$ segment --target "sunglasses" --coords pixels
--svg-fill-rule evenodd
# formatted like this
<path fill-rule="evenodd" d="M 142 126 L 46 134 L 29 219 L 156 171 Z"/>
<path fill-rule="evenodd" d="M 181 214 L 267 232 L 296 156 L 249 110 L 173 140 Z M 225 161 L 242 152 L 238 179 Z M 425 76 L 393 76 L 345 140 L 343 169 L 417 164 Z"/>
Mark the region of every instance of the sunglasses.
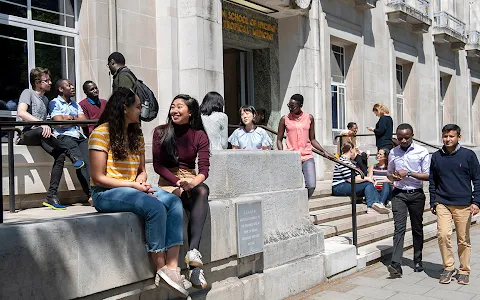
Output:
<path fill-rule="evenodd" d="M 295 105 L 287 104 L 287 106 L 289 109 L 293 109 L 292 110 L 297 108 L 298 106 L 299 105 Z"/>

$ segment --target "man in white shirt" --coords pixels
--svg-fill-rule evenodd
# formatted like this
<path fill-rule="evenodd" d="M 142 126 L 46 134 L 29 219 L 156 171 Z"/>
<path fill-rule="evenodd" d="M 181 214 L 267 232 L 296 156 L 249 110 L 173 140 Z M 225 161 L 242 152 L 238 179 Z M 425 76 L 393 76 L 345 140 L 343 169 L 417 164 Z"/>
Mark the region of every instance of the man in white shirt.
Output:
<path fill-rule="evenodd" d="M 425 203 L 425 195 L 423 191 L 423 181 L 429 181 L 430 156 L 427 149 L 413 142 L 413 127 L 409 124 L 401 124 L 397 127 L 396 134 L 400 145 L 394 148 L 389 154 L 388 173 L 387 177 L 394 183 L 392 206 L 395 227 L 393 241 L 393 251 L 391 264 L 387 267 L 392 277 L 398 277 L 402 275 L 401 261 L 403 256 L 404 238 L 406 227 L 407 216 L 409 215 L 412 229 L 414 253 L 414 272 L 423 272 L 422 256 L 423 242 L 423 215 Z"/>

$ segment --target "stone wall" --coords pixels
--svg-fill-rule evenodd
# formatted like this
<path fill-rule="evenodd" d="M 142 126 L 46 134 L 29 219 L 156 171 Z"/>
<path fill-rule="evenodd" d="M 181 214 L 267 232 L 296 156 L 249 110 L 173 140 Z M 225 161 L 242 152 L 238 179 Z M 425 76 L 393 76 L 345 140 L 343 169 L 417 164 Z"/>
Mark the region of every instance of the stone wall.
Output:
<path fill-rule="evenodd" d="M 206 277 L 211 285 L 207 290 L 192 292 L 193 299 L 281 299 L 317 285 L 325 279 L 323 234 L 309 221 L 307 193 L 304 187 L 299 155 L 292 152 L 266 151 L 218 151 L 212 156 L 210 177 L 206 180 L 211 189 L 210 210 L 200 244 Z M 152 288 L 153 269 L 144 247 L 143 226 L 137 217 L 130 213 L 99 214 L 92 213 L 48 220 L 40 222 L 7 223 L 0 226 L 0 239 L 8 242 L 0 245 L 0 256 L 4 258 L 0 267 L 0 298 L 6 299 L 15 295 L 15 299 L 70 299 L 74 298 L 91 299 L 117 298 L 136 299 L 172 299 L 166 290 Z M 264 253 L 237 258 L 237 249 L 235 204 L 261 200 L 262 208 Z M 278 165 L 282 165 L 282 176 L 278 176 Z M 183 246 L 181 256 L 185 255 Z"/>

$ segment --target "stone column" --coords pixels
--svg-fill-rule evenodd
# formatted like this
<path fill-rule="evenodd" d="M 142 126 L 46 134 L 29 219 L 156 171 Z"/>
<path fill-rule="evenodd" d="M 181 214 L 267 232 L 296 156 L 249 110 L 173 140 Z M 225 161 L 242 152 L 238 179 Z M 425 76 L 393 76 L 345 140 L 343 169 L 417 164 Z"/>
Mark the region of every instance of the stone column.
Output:
<path fill-rule="evenodd" d="M 221 10 L 222 4 L 220 0 L 208 1 L 184 0 L 177 1 L 178 27 L 178 46 L 179 92 L 189 94 L 201 101 L 206 93 L 210 91 L 216 91 L 223 95 L 223 64 L 222 21 Z"/>
<path fill-rule="evenodd" d="M 313 115 L 315 122 L 316 139 L 322 144 L 331 144 L 324 128 L 325 108 L 322 99 L 322 66 L 320 50 L 320 28 L 318 14 L 319 10 L 318 1 L 313 1 L 311 8 L 306 16 L 300 15 L 278 20 L 280 75 L 280 100 L 281 102 L 279 120 L 281 116 L 289 113 L 286 105 L 293 94 L 299 93 L 304 96 L 304 111 Z M 317 157 L 317 176 L 323 176 L 324 170 L 323 159 Z"/>

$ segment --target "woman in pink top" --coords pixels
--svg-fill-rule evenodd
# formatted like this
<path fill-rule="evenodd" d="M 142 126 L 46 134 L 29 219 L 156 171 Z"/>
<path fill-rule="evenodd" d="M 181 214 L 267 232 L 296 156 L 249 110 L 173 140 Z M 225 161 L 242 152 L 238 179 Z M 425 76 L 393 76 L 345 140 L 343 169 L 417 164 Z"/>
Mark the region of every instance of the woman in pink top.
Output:
<path fill-rule="evenodd" d="M 316 176 L 315 165 L 313 157 L 312 146 L 328 157 L 334 158 L 318 143 L 315 137 L 315 132 L 314 119 L 312 115 L 302 111 L 302 108 L 304 100 L 302 95 L 298 94 L 294 94 L 287 105 L 289 109 L 290 113 L 282 117 L 279 122 L 277 140 L 277 146 L 278 150 L 283 150 L 283 138 L 286 129 L 286 148 L 290 151 L 299 151 L 301 156 L 302 166 L 302 171 L 304 175 L 306 187 L 308 191 L 309 200 L 312 196 L 316 186 Z"/>

